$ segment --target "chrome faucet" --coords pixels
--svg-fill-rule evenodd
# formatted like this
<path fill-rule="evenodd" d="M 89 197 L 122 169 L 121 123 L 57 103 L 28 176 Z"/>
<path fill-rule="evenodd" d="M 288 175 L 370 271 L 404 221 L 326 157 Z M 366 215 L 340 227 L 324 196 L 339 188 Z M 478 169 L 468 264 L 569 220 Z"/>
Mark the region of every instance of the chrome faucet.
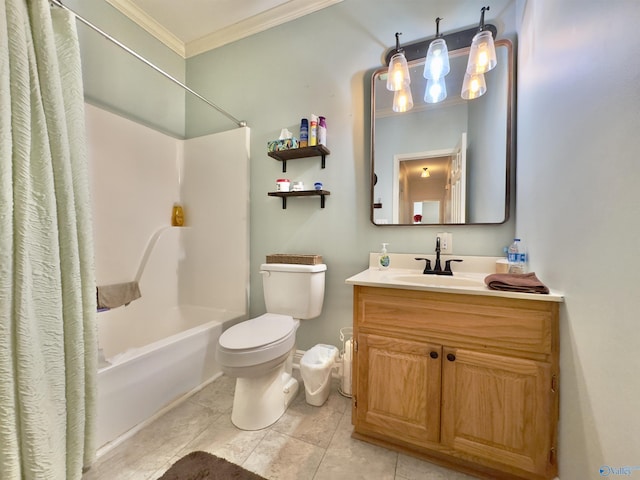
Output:
<path fill-rule="evenodd" d="M 439 236 L 436 239 L 436 249 L 435 247 L 436 257 L 435 264 L 433 269 L 431 269 L 431 260 L 426 258 L 415 258 L 415 260 L 423 260 L 426 262 L 423 274 L 447 275 L 449 276 L 453 275 L 451 268 L 451 262 L 461 262 L 464 260 L 458 259 L 450 259 L 445 261 L 445 269 L 443 270 L 441 266 L 441 260 L 440 258 L 441 248 L 440 244 L 441 240 Z"/>

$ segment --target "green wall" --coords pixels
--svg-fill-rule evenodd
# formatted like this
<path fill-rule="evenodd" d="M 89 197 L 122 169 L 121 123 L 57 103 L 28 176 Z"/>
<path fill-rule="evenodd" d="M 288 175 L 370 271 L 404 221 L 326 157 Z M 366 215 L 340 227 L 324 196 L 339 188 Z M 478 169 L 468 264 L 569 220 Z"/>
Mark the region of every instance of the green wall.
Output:
<path fill-rule="evenodd" d="M 369 73 L 381 65 L 384 54 L 395 42 L 395 31 L 403 32 L 402 42 L 410 42 L 434 36 L 436 16 L 445 17 L 440 27 L 446 32 L 477 25 L 482 1 L 436 2 L 346 0 L 326 9 L 187 60 L 186 74 L 189 85 L 206 96 L 215 99 L 236 116 L 247 121 L 251 129 L 251 311 L 254 316 L 265 311 L 259 267 L 269 253 L 304 253 L 321 254 L 328 266 L 324 312 L 321 317 L 303 322 L 298 332 L 298 347 L 305 350 L 317 343 L 339 344 L 339 328 L 352 324 L 352 289 L 344 283 L 345 279 L 367 267 L 368 252 L 378 250 L 381 242 L 390 242 L 390 252 L 434 253 L 436 232 L 445 230 L 453 233 L 454 254 L 499 255 L 513 236 L 513 220 L 501 226 L 419 227 L 375 227 L 369 220 Z M 275 187 L 275 180 L 282 177 L 281 164 L 266 155 L 266 142 L 279 136 L 281 128 L 286 127 L 297 135 L 300 119 L 313 113 L 326 116 L 328 128 L 328 146 L 331 152 L 322 171 L 319 159 L 302 159 L 288 162 L 286 177 L 311 185 L 319 179 L 331 193 L 323 210 L 317 198 L 292 198 L 284 211 L 279 199 L 267 196 Z M 508 1 L 492 2 L 490 18 L 502 34 L 515 31 L 515 7 Z M 194 108 L 187 103 L 187 137 L 208 133 L 212 126 L 202 115 L 203 108 Z"/>
<path fill-rule="evenodd" d="M 78 20 L 78 29 L 81 51 L 85 100 L 90 103 L 178 138 L 185 138 L 185 91 Z M 105 1 L 87 0 L 66 0 L 65 5 L 90 22 L 135 51 L 181 82 L 185 81 L 185 60 L 123 15 Z"/>

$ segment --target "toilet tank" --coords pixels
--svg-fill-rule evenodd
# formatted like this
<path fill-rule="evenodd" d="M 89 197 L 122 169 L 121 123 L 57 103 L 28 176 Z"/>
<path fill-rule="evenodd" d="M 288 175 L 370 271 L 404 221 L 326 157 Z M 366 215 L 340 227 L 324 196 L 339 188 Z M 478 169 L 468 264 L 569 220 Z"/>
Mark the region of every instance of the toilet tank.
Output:
<path fill-rule="evenodd" d="M 306 265 L 270 263 L 261 265 L 260 272 L 262 274 L 264 295 L 267 312 L 289 315 L 296 319 L 308 319 L 317 317 L 321 314 L 324 297 L 326 264 Z"/>

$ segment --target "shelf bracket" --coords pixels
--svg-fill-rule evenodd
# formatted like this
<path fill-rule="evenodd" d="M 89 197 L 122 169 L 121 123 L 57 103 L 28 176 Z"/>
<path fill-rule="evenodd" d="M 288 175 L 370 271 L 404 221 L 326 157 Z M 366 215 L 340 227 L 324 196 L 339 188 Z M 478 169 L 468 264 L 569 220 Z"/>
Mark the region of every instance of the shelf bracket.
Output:
<path fill-rule="evenodd" d="M 321 168 L 324 169 L 325 167 L 325 159 L 326 155 L 324 154 L 322 154 L 321 157 Z M 323 195 L 322 202 L 324 202 L 324 197 Z"/>
<path fill-rule="evenodd" d="M 282 172 L 285 173 L 286 173 L 286 160 L 283 160 L 282 163 Z"/>
<path fill-rule="evenodd" d="M 282 209 L 286 209 L 287 208 L 286 203 L 287 203 L 287 199 L 284 195 L 282 198 Z"/>
<path fill-rule="evenodd" d="M 321 200 L 321 208 L 325 208 L 325 196 L 323 193 L 321 196 L 320 194 Z"/>

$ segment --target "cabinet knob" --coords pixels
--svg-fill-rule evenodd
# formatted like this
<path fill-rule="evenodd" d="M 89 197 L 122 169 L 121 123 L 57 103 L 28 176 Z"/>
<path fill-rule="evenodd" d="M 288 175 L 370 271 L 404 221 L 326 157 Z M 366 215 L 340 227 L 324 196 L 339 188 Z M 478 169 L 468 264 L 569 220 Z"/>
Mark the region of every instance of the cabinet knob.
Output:
<path fill-rule="evenodd" d="M 450 353 L 448 354 L 447 355 L 447 360 L 451 361 L 452 362 L 456 360 L 456 356 L 454 354 Z"/>
<path fill-rule="evenodd" d="M 431 351 L 430 354 L 429 354 L 432 359 L 437 359 L 439 355 L 438 354 L 436 351 Z"/>

